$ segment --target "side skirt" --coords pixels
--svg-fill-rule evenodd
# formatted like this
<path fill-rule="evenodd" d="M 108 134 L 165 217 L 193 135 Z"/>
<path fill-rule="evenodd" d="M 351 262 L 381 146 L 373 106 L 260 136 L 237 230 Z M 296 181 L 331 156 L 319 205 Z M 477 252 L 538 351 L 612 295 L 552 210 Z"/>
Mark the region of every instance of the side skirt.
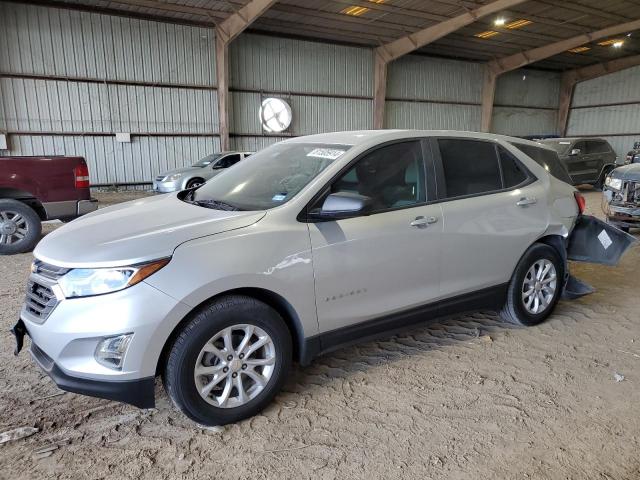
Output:
<path fill-rule="evenodd" d="M 390 336 L 415 325 L 429 323 L 447 316 L 459 313 L 484 309 L 500 309 L 505 302 L 508 288 L 508 283 L 450 298 L 426 305 L 330 331 L 305 339 L 301 352 L 300 364 L 304 366 L 309 365 L 314 357 L 337 349 L 345 346 L 352 345 L 371 340 Z"/>

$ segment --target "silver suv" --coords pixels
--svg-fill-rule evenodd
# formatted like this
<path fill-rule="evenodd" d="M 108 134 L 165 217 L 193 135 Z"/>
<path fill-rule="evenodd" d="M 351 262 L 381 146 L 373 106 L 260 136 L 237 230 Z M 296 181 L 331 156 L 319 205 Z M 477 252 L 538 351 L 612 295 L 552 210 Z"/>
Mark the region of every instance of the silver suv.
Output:
<path fill-rule="evenodd" d="M 160 174 L 155 177 L 153 183 L 153 190 L 157 193 L 169 193 L 199 186 L 228 168 L 234 165 L 243 159 L 248 157 L 254 152 L 243 152 L 229 151 L 207 155 L 191 166 L 174 169 Z"/>
<path fill-rule="evenodd" d="M 154 405 L 154 378 L 161 374 L 168 394 L 185 414 L 200 424 L 225 424 L 251 416 L 267 405 L 282 386 L 294 360 L 305 366 L 313 357 L 345 344 L 459 311 L 490 308 L 499 310 L 506 321 L 535 326 L 550 315 L 569 277 L 566 265 L 568 240 L 577 223 L 593 224 L 580 215 L 584 202 L 574 188 L 547 172 L 555 170 L 543 161 L 558 161 L 553 151 L 532 142 L 488 134 L 440 131 L 365 131 L 326 134 L 295 138 L 268 147 L 195 189 L 105 208 L 53 231 L 37 246 L 21 320 L 14 328 L 19 352 L 25 333 L 31 337 L 31 352 L 37 363 L 65 390 L 127 402 L 145 409 Z M 602 225 L 608 252 L 620 253 L 616 228 Z M 523 153 L 523 146 L 552 152 L 538 162 Z"/>

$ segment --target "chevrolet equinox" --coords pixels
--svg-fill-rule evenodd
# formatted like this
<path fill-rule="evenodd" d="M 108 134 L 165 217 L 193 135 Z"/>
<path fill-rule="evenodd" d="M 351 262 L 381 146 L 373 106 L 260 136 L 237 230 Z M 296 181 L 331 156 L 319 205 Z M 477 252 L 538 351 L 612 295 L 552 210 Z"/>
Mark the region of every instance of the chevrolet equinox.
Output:
<path fill-rule="evenodd" d="M 461 132 L 388 130 L 333 133 L 295 138 L 272 145 L 195 188 L 108 207 L 80 218 L 46 236 L 36 248 L 25 302 L 14 330 L 19 353 L 25 334 L 31 338 L 30 352 L 37 363 L 65 390 L 126 402 L 141 408 L 154 407 L 154 378 L 161 374 L 167 393 L 182 412 L 200 424 L 221 425 L 249 417 L 265 407 L 284 384 L 293 361 L 306 365 L 315 356 L 345 344 L 372 337 L 429 319 L 480 308 L 496 309 L 506 321 L 534 326 L 548 317 L 571 279 L 567 269 L 571 240 L 582 218 L 583 198 L 574 190 L 553 149 L 525 140 L 489 134 Z M 603 224 L 605 251 L 612 252 L 618 230 Z"/>

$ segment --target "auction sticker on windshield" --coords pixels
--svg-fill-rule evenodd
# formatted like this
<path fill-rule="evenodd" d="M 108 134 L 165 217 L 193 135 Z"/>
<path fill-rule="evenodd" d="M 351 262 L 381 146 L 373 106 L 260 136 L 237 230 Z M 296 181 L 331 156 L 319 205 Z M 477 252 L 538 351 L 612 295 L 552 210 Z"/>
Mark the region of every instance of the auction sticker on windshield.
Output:
<path fill-rule="evenodd" d="M 326 148 L 316 148 L 307 154 L 308 157 L 314 157 L 327 159 L 334 160 L 338 158 L 345 153 L 345 150 L 334 149 Z"/>

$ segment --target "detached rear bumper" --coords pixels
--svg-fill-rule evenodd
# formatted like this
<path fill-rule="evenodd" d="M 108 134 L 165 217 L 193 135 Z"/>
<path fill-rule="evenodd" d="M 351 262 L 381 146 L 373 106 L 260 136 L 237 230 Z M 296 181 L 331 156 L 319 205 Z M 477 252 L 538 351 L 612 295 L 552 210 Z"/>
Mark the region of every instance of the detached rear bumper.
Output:
<path fill-rule="evenodd" d="M 624 254 L 628 249 L 639 242 L 635 237 L 624 232 L 612 225 L 606 223 L 592 216 L 582 215 L 578 219 L 569 239 L 569 244 L 567 250 L 567 256 L 569 260 L 590 263 L 595 263 L 613 266 L 617 265 Z"/>
<path fill-rule="evenodd" d="M 116 381 L 99 381 L 71 376 L 62 371 L 36 344 L 32 342 L 30 352 L 35 361 L 52 379 L 60 389 L 71 392 L 130 404 L 139 408 L 155 408 L 155 381 L 153 377 L 134 380 Z"/>

